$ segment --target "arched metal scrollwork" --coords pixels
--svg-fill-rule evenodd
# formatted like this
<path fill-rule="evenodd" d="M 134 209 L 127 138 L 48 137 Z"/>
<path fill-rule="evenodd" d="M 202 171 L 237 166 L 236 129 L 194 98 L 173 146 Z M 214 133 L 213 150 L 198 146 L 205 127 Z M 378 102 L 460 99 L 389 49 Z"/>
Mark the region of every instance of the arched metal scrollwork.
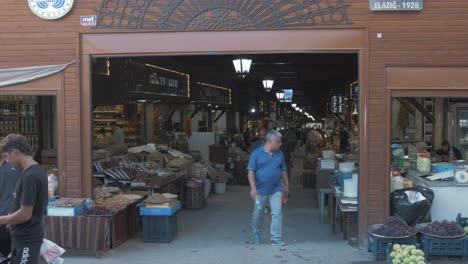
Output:
<path fill-rule="evenodd" d="M 341 24 L 351 24 L 347 12 L 349 5 L 342 0 L 331 1 L 327 0 L 103 0 L 97 11 L 98 19 L 96 28 L 110 28 L 172 30 L 233 30 L 279 28 L 292 27 L 302 27 L 318 25 Z"/>

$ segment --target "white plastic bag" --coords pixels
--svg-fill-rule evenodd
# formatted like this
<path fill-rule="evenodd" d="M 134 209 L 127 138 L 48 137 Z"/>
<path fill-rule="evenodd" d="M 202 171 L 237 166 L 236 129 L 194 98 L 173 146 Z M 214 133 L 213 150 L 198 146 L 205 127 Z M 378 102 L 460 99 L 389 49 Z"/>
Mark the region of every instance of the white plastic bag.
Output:
<path fill-rule="evenodd" d="M 40 253 L 41 257 L 49 264 L 53 262 L 62 255 L 65 251 L 64 249 L 49 240 L 43 238 L 43 242 L 41 246 Z M 60 260 L 58 260 L 58 263 L 60 263 Z"/>
<path fill-rule="evenodd" d="M 49 198 L 53 197 L 58 190 L 58 182 L 57 177 L 53 174 L 48 174 L 48 192 Z"/>

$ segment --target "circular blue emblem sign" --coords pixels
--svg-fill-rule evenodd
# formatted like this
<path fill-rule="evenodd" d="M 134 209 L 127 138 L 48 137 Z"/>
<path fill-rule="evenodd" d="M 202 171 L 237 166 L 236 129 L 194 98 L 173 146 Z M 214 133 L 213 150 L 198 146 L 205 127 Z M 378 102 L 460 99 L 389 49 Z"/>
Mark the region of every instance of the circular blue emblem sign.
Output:
<path fill-rule="evenodd" d="M 71 9 L 75 0 L 28 0 L 29 6 L 33 13 L 39 17 L 45 19 L 57 19 L 62 17 L 68 13 Z"/>

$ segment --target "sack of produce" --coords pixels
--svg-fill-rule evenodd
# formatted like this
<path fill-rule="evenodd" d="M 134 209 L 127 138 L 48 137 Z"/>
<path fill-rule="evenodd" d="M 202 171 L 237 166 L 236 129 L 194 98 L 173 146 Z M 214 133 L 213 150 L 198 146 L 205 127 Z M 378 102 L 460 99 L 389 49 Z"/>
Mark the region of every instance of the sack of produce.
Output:
<path fill-rule="evenodd" d="M 430 222 L 430 211 L 434 198 L 434 192 L 430 189 L 419 186 L 413 188 L 408 188 L 397 190 L 391 193 L 391 215 L 395 215 L 400 217 L 406 221 L 409 225 L 413 226 L 419 223 Z"/>

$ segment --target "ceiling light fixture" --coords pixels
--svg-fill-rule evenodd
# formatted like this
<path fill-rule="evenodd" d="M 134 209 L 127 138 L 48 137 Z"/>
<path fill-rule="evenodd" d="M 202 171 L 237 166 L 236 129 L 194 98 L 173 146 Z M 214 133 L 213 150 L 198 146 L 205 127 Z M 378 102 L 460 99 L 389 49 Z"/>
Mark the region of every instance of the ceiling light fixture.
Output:
<path fill-rule="evenodd" d="M 353 115 L 358 115 L 357 109 L 357 105 L 356 107 L 355 105 L 354 110 L 352 114 Z"/>
<path fill-rule="evenodd" d="M 244 78 L 249 74 L 252 61 L 251 59 L 247 59 L 243 58 L 245 59 L 237 59 L 233 60 L 233 62 L 235 69 L 236 72 L 240 78 Z"/>
<path fill-rule="evenodd" d="M 276 93 L 276 98 L 281 102 L 283 102 L 284 98 L 284 94 L 283 90 L 278 90 Z"/>
<path fill-rule="evenodd" d="M 263 81 L 263 86 L 264 88 L 267 92 L 271 90 L 273 86 L 274 81 L 270 79 L 266 79 L 264 80 Z"/>
<path fill-rule="evenodd" d="M 292 103 L 291 105 L 294 109 L 297 105 L 296 103 Z"/>

